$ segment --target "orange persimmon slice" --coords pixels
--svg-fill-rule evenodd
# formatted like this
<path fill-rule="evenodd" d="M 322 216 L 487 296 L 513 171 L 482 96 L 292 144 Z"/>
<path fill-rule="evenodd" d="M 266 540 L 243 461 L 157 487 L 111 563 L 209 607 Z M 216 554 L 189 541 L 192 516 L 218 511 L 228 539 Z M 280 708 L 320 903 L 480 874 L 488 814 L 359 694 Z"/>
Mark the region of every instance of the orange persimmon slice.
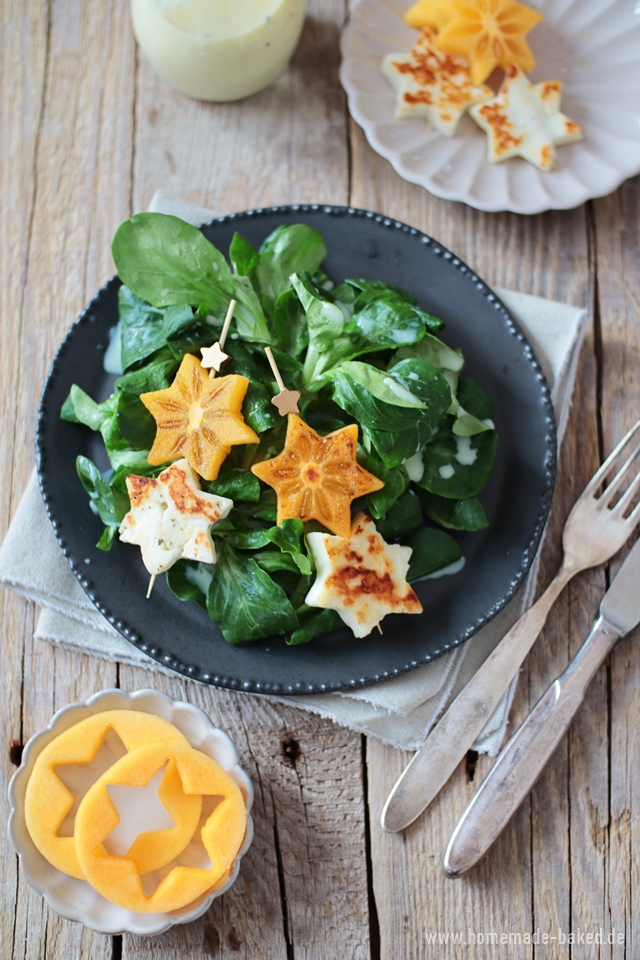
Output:
<path fill-rule="evenodd" d="M 435 30 L 441 30 L 452 17 L 452 6 L 450 0 L 417 0 L 404 16 L 405 22 L 410 26 L 419 29 L 429 27 Z"/>
<path fill-rule="evenodd" d="M 451 0 L 452 16 L 435 39 L 436 46 L 443 51 L 466 57 L 469 61 L 473 83 L 480 86 L 498 65 L 506 68 L 514 64 L 526 72 L 535 67 L 535 59 L 524 36 L 543 19 L 543 14 L 515 0 Z"/>
<path fill-rule="evenodd" d="M 230 375 L 212 379 L 195 356 L 186 353 L 171 387 L 165 389 L 141 394 L 140 398 L 157 422 L 156 436 L 148 457 L 149 464 L 158 465 L 184 457 L 192 468 L 207 481 L 216 479 L 222 463 L 234 445 L 259 442 L 259 437 L 243 420 L 241 408 L 250 381 L 242 375 Z"/>
<path fill-rule="evenodd" d="M 358 428 L 355 424 L 342 428 L 322 437 L 297 415 L 291 413 L 289 417 L 284 450 L 275 458 L 257 463 L 251 468 L 253 473 L 276 490 L 278 502 L 277 523 L 289 518 L 298 518 L 304 521 L 315 519 L 338 536 L 348 537 L 351 529 L 350 505 L 353 500 L 383 487 L 384 483 L 360 466 L 356 461 Z"/>
<path fill-rule="evenodd" d="M 182 908 L 217 885 L 221 878 L 227 875 L 241 847 L 247 827 L 246 806 L 241 791 L 231 776 L 209 756 L 188 746 L 158 743 L 145 746 L 121 758 L 92 786 L 83 799 L 77 812 L 75 834 L 77 855 L 87 880 L 100 894 L 113 903 L 138 913 L 164 913 Z M 222 798 L 212 811 L 201 830 L 202 842 L 211 862 L 210 868 L 174 866 L 150 895 L 145 894 L 140 873 L 131 857 L 109 854 L 103 843 L 119 822 L 118 814 L 107 790 L 108 786 L 142 787 L 147 785 L 152 778 L 165 764 L 175 766 L 185 794 L 189 796 L 213 796 Z"/>
<path fill-rule="evenodd" d="M 94 760 L 108 732 L 114 730 L 127 750 L 134 751 L 144 745 L 159 741 L 189 746 L 188 739 L 172 724 L 158 716 L 135 710 L 111 710 L 92 715 L 72 726 L 48 743 L 37 757 L 26 787 L 25 800 L 25 820 L 31 838 L 42 855 L 57 869 L 70 876 L 82 879 L 84 875 L 76 855 L 74 836 L 62 836 L 58 833 L 74 802 L 73 796 L 56 771 L 62 767 L 89 764 Z M 189 842 L 198 824 L 202 805 L 201 798 L 185 796 L 167 769 L 158 791 L 159 796 L 181 829 L 153 831 L 140 835 L 134 842 L 128 854 L 142 872 L 158 869 L 174 858 Z"/>

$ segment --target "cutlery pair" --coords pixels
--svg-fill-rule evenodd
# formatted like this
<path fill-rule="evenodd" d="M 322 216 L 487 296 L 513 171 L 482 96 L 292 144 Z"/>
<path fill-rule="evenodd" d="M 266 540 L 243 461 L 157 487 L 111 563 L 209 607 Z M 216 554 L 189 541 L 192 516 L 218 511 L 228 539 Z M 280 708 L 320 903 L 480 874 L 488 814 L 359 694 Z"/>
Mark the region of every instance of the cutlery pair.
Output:
<path fill-rule="evenodd" d="M 551 685 L 501 752 L 496 762 L 465 810 L 449 842 L 444 859 L 445 872 L 452 877 L 459 876 L 473 866 L 489 849 L 532 788 L 555 749 L 566 732 L 584 698 L 588 686 L 598 668 L 618 640 L 640 623 L 640 540 L 638 540 L 619 571 L 601 603 L 599 615 L 588 637 L 566 669 Z"/>
<path fill-rule="evenodd" d="M 563 529 L 563 559 L 560 570 L 538 601 L 518 620 L 443 715 L 405 769 L 390 794 L 382 813 L 382 828 L 393 833 L 404 829 L 422 813 L 441 789 L 482 730 L 542 629 L 552 606 L 568 581 L 579 572 L 606 562 L 619 551 L 640 523 L 640 504 L 634 504 L 640 490 L 640 476 L 632 470 L 640 451 L 640 424 L 639 420 L 598 470 L 576 502 Z M 466 852 L 467 839 L 473 848 L 472 863 L 483 855 L 531 787 L 577 710 L 592 674 L 618 638 L 640 620 L 640 600 L 637 604 L 633 594 L 640 594 L 640 550 L 634 550 L 625 563 L 622 583 L 603 601 L 602 614 L 581 651 L 576 667 L 573 663 L 539 703 L 525 735 L 520 729 L 507 746 L 508 759 L 497 761 L 490 786 L 483 787 L 483 800 L 472 801 L 463 817 L 468 825 L 459 824 L 447 850 L 447 871 L 455 877 L 472 865 Z M 527 752 L 526 767 L 533 772 L 521 789 L 513 791 L 514 775 L 511 765 L 522 757 L 523 744 L 536 742 L 535 760 Z M 491 827 L 483 837 L 484 825 L 476 819 L 480 808 L 485 813 L 496 784 L 504 782 L 502 811 L 493 811 Z M 625 455 L 625 462 L 606 487 L 602 488 L 616 461 Z M 557 737 L 539 734 L 538 730 L 546 724 L 547 715 Z M 616 619 L 616 606 L 629 607 L 622 619 Z"/>

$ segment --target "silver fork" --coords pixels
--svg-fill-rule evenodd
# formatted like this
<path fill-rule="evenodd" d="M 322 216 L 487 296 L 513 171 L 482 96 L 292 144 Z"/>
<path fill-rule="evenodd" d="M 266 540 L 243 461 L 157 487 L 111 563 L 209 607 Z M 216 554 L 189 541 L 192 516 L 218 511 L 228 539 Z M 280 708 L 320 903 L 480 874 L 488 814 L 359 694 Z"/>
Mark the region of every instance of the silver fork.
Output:
<path fill-rule="evenodd" d="M 383 828 L 391 833 L 403 830 L 423 812 L 449 778 L 462 758 L 481 732 L 541 631 L 551 608 L 565 586 L 577 573 L 605 562 L 620 550 L 640 521 L 640 503 L 625 516 L 640 488 L 640 473 L 628 481 L 632 465 L 640 452 L 640 419 L 613 451 L 590 481 L 572 508 L 563 531 L 563 560 L 559 571 L 542 595 L 513 626 L 449 707 L 418 750 L 396 783 L 385 804 L 381 820 Z M 626 455 L 625 462 L 603 491 L 598 494 L 614 463 L 621 455 Z M 626 480 L 629 486 L 614 504 L 615 498 Z"/>

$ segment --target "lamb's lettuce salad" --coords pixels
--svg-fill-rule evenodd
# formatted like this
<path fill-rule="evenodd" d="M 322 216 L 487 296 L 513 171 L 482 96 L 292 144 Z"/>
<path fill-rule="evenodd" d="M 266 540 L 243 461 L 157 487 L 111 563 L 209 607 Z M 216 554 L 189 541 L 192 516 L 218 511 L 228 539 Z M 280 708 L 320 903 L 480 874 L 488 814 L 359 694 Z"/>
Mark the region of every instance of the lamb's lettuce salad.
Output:
<path fill-rule="evenodd" d="M 480 386 L 463 375 L 463 355 L 440 339 L 443 322 L 420 307 L 411 293 L 380 281 L 329 278 L 321 269 L 327 250 L 319 232 L 301 223 L 276 229 L 257 250 L 239 233 L 234 234 L 227 260 L 198 229 L 174 217 L 149 213 L 136 215 L 121 225 L 113 241 L 113 255 L 123 286 L 119 289 L 119 342 L 122 371 L 109 398 L 100 404 L 74 385 L 62 409 L 62 418 L 101 433 L 111 467 L 105 474 L 85 456 L 77 458 L 78 477 L 106 528 L 97 546 L 108 551 L 130 506 L 125 481 L 127 474 L 156 476 L 164 467 L 151 467 L 146 458 L 155 434 L 155 422 L 138 397 L 142 393 L 169 387 L 185 352 L 200 355 L 200 348 L 217 341 L 230 299 L 238 301 L 226 350 L 231 356 L 222 373 L 242 374 L 250 380 L 242 415 L 260 437 L 259 445 L 233 447 L 215 481 L 201 483 L 204 490 L 235 500 L 231 514 L 212 529 L 219 561 L 214 566 L 180 559 L 165 575 L 175 596 L 200 604 L 219 625 L 228 643 L 241 643 L 282 633 L 289 644 L 306 643 L 343 625 L 336 611 L 309 607 L 303 602 L 314 577 L 313 561 L 305 541 L 305 524 L 293 518 L 276 525 L 276 494 L 249 471 L 253 463 L 276 456 L 282 449 L 287 425 L 270 401 L 277 389 L 263 349 L 270 344 L 286 386 L 301 391 L 300 414 L 322 435 L 356 421 L 360 428 L 358 461 L 386 485 L 352 506 L 370 514 L 384 539 L 412 546 L 409 580 L 414 582 L 459 560 L 461 551 L 451 531 L 477 531 L 488 524 L 478 496 L 492 471 L 498 443 L 490 400 Z"/>

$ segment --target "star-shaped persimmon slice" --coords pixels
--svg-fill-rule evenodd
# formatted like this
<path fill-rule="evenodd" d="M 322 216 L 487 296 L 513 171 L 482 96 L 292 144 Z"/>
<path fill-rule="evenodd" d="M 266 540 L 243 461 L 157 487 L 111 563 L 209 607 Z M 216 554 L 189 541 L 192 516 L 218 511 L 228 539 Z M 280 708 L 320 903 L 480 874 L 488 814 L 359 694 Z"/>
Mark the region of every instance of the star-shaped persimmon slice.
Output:
<path fill-rule="evenodd" d="M 405 22 L 410 26 L 419 29 L 430 27 L 436 30 L 441 30 L 452 17 L 451 0 L 417 0 L 404 15 Z"/>
<path fill-rule="evenodd" d="M 247 378 L 237 374 L 211 379 L 195 355 L 185 354 L 171 387 L 143 394 L 139 397 L 157 422 L 156 436 L 148 457 L 149 464 L 157 465 L 184 457 L 192 468 L 207 481 L 216 479 L 222 463 L 234 445 L 260 442 L 258 436 L 243 420 L 241 408 L 249 383 Z"/>
<path fill-rule="evenodd" d="M 350 507 L 353 500 L 383 487 L 384 483 L 360 466 L 356 461 L 358 427 L 354 424 L 340 429 L 322 437 L 297 415 L 289 414 L 284 450 L 275 458 L 255 464 L 252 468 L 253 473 L 276 490 L 278 502 L 278 524 L 288 518 L 298 518 L 304 521 L 315 519 L 338 536 L 348 537 L 351 529 Z"/>
<path fill-rule="evenodd" d="M 535 60 L 525 36 L 543 18 L 543 14 L 515 0 L 451 0 L 452 16 L 443 27 L 436 40 L 436 46 L 441 50 L 465 57 L 469 60 L 473 84 L 480 85 L 485 81 L 497 66 L 508 67 L 514 64 L 526 72 L 535 68 Z"/>

